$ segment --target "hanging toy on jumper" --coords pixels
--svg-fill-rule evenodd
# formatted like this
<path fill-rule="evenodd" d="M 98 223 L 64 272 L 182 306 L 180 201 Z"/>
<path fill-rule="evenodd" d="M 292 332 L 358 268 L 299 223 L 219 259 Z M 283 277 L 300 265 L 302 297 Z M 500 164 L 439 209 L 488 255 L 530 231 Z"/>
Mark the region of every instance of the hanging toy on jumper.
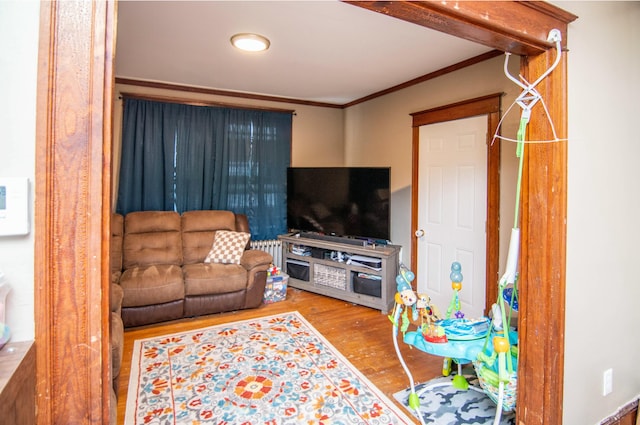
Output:
<path fill-rule="evenodd" d="M 464 318 L 464 314 L 461 310 L 461 308 L 459 296 L 459 292 L 462 288 L 462 282 L 463 278 L 461 270 L 461 266 L 459 262 L 453 262 L 451 266 L 451 270 L 450 277 L 452 284 L 453 294 L 452 299 L 447 311 L 446 317 L 450 318 L 452 313 L 455 311 L 454 316 L 458 319 Z"/>
<path fill-rule="evenodd" d="M 408 311 L 411 306 L 412 312 L 412 318 L 414 321 L 418 319 L 418 312 L 416 308 L 417 297 L 412 288 L 411 284 L 415 278 L 415 274 L 403 265 L 400 266 L 400 271 L 396 278 L 397 292 L 395 295 L 395 306 L 389 318 L 395 326 L 399 326 L 397 322 L 399 314 L 402 310 L 403 306 L 407 306 L 402 315 L 402 325 L 399 327 L 404 334 L 408 328 L 410 323 L 408 315 Z"/>
<path fill-rule="evenodd" d="M 433 343 L 447 343 L 447 338 L 443 328 L 436 323 L 441 320 L 441 316 L 439 310 L 431 301 L 430 297 L 426 294 L 419 294 L 416 305 L 418 309 L 421 320 L 421 324 L 420 328 L 426 341 Z"/>
<path fill-rule="evenodd" d="M 432 303 L 431 299 L 426 293 L 422 293 L 417 295 L 416 307 L 418 310 L 419 316 L 421 320 L 421 327 L 423 331 L 429 327 L 435 322 L 441 319 L 441 315 L 436 305 Z"/>
<path fill-rule="evenodd" d="M 415 278 L 414 273 L 403 266 L 401 266 L 400 273 L 396 277 L 397 290 L 396 299 L 397 304 L 403 304 L 407 306 L 412 306 L 416 303 L 417 299 L 416 295 L 412 288 L 411 284 Z"/>
<path fill-rule="evenodd" d="M 447 339 L 443 342 L 454 340 L 454 341 L 471 340 L 482 338 L 489 332 L 490 320 L 486 317 L 482 317 L 467 319 L 462 311 L 461 305 L 460 292 L 462 289 L 462 268 L 459 262 L 452 262 L 450 277 L 453 291 L 452 298 L 447 310 L 445 318 L 434 323 L 438 327 L 442 328 Z M 432 341 L 424 337 L 430 342 L 440 342 L 442 341 Z"/>

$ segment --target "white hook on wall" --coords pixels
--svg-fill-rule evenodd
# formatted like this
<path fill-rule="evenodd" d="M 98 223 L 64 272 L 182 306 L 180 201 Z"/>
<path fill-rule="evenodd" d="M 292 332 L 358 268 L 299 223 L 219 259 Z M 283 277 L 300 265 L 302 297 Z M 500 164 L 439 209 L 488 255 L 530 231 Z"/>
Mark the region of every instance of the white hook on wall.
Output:
<path fill-rule="evenodd" d="M 528 90 L 536 86 L 556 68 L 560 61 L 561 57 L 561 40 L 562 36 L 560 31 L 556 29 L 550 30 L 547 40 L 550 42 L 556 42 L 556 57 L 552 66 L 543 73 L 534 83 L 530 84 L 521 76 L 520 77 L 527 85 L 524 84 L 510 74 L 507 66 L 509 58 L 512 53 L 506 52 L 506 55 L 504 69 L 505 75 L 511 80 L 523 89 Z"/>
<path fill-rule="evenodd" d="M 560 30 L 554 29 L 549 32 L 547 40 L 556 43 L 556 57 L 552 66 L 545 71 L 537 80 L 530 84 L 521 75 L 519 80 L 511 75 L 508 70 L 508 63 L 511 53 L 507 52 L 505 57 L 504 70 L 506 77 L 523 89 L 523 91 L 516 100 L 516 103 L 529 113 L 532 108 L 541 98 L 541 94 L 534 88 L 555 69 L 559 63 L 561 58 L 561 42 L 562 36 Z M 520 81 L 521 79 L 524 83 Z"/>
<path fill-rule="evenodd" d="M 521 119 L 528 122 L 532 109 L 538 101 L 541 101 L 550 124 L 554 139 L 547 141 L 538 141 L 541 142 L 550 142 L 559 141 L 552 121 L 543 99 L 539 92 L 534 88 L 543 80 L 556 68 L 561 59 L 561 45 L 562 35 L 559 29 L 553 29 L 548 33 L 547 41 L 555 43 L 556 52 L 556 56 L 552 65 L 532 83 L 529 83 L 524 77 L 520 76 L 517 78 L 511 75 L 508 70 L 508 64 L 511 53 L 505 52 L 504 74 L 513 82 L 523 89 L 523 90 L 503 116 L 498 126 L 499 129 L 504 118 L 516 103 L 522 108 Z M 498 129 L 494 137 L 516 142 L 515 140 L 497 135 Z"/>

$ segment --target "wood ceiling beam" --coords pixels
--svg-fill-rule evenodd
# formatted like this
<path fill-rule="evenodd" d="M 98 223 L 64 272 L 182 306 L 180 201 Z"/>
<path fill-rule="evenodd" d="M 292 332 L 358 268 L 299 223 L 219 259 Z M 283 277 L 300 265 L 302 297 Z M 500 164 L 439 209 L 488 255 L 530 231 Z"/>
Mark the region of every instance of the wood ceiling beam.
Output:
<path fill-rule="evenodd" d="M 549 3 L 536 1 L 498 2 L 476 1 L 344 1 L 350 4 L 475 42 L 503 51 L 525 56 L 537 56 L 555 45 L 546 40 L 551 29 L 561 30 L 563 47 L 566 46 L 567 25 L 578 17 Z"/>

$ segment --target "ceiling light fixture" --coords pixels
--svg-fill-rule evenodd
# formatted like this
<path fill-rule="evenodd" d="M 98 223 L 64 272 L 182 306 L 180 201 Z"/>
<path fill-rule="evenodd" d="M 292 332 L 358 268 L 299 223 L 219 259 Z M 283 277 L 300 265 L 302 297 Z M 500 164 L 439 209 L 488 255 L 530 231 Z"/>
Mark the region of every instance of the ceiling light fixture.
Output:
<path fill-rule="evenodd" d="M 270 41 L 265 37 L 257 34 L 249 33 L 240 33 L 232 36 L 230 41 L 235 47 L 241 50 L 255 52 L 263 51 L 268 49 L 270 45 Z"/>

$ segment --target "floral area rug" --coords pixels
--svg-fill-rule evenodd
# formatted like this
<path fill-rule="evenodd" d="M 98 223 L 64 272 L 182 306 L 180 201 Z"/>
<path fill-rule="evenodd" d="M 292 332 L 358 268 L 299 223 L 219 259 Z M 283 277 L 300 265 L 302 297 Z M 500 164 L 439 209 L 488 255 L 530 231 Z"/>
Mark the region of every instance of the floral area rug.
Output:
<path fill-rule="evenodd" d="M 125 419 L 125 425 L 142 424 L 244 424 L 414 424 L 413 420 L 408 417 L 358 371 L 316 330 L 297 311 L 279 315 L 225 324 L 183 333 L 135 341 L 131 370 Z"/>
<path fill-rule="evenodd" d="M 490 425 L 494 423 L 496 411 L 496 404 L 483 391 L 467 390 L 459 390 L 450 385 L 445 385 L 451 382 L 452 375 L 448 377 L 440 377 L 415 386 L 415 390 L 418 395 L 421 403 L 419 408 L 423 425 Z M 417 418 L 417 413 L 407 405 L 410 392 L 410 388 L 394 394 L 394 398 L 402 403 Z M 515 425 L 515 412 L 502 412 L 500 425 Z M 481 388 L 476 375 L 465 375 L 470 385 Z"/>

